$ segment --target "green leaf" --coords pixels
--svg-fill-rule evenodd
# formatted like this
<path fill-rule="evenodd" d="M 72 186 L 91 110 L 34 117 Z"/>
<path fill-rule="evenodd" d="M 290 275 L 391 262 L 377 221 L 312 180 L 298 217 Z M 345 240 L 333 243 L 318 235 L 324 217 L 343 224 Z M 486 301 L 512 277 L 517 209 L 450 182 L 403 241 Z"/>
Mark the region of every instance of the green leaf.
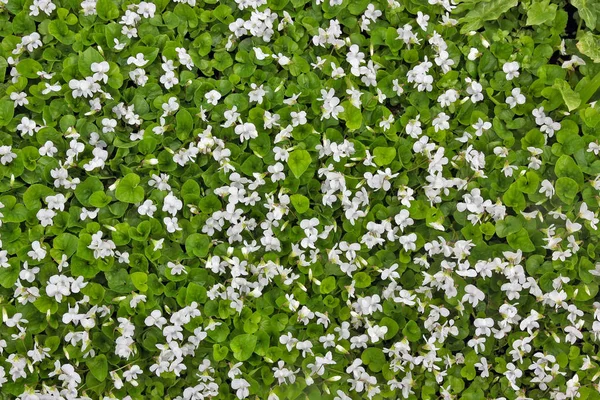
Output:
<path fill-rule="evenodd" d="M 213 10 L 213 14 L 219 21 L 224 22 L 232 14 L 232 10 L 231 7 L 227 6 L 228 5 L 221 4 Z"/>
<path fill-rule="evenodd" d="M 220 361 L 224 360 L 229 352 L 229 348 L 216 343 L 214 344 L 213 345 L 213 357 L 215 361 Z"/>
<path fill-rule="evenodd" d="M 518 232 L 522 228 L 521 221 L 516 217 L 512 216 L 508 216 L 503 220 L 501 220 L 496 223 L 496 233 L 498 237 L 503 238 L 510 234 Z"/>
<path fill-rule="evenodd" d="M 368 366 L 370 370 L 374 372 L 378 372 L 382 370 L 384 365 L 386 365 L 386 359 L 385 355 L 382 350 L 382 349 L 374 347 L 369 347 L 362 352 L 361 359 L 364 364 Z"/>
<path fill-rule="evenodd" d="M 294 194 L 290 196 L 291 203 L 299 214 L 302 214 L 309 210 L 310 206 L 310 202 L 308 198 L 306 196 L 299 194 Z"/>
<path fill-rule="evenodd" d="M 354 280 L 357 288 L 366 288 L 370 286 L 372 281 L 370 276 L 366 273 L 361 271 L 361 272 L 356 273 L 354 276 Z"/>
<path fill-rule="evenodd" d="M 185 242 L 186 252 L 190 253 L 198 257 L 205 257 L 208 253 L 209 248 L 210 244 L 210 238 L 206 235 L 197 233 L 193 233 L 187 237 Z"/>
<path fill-rule="evenodd" d="M 194 126 L 193 120 L 191 115 L 186 109 L 181 109 L 176 116 L 176 131 L 177 135 L 180 140 L 184 140 L 188 138 L 191 134 Z"/>
<path fill-rule="evenodd" d="M 586 55 L 590 58 L 596 63 L 600 63 L 600 36 L 595 35 L 590 32 L 586 32 L 579 36 L 579 40 L 576 46 L 582 54 Z"/>
<path fill-rule="evenodd" d="M 65 254 L 70 257 L 72 255 L 77 251 L 78 243 L 79 240 L 77 236 L 69 233 L 62 233 L 55 237 L 53 241 L 53 249 L 59 250 L 61 254 Z"/>
<path fill-rule="evenodd" d="M 127 294 L 136 289 L 135 288 L 132 281 L 130 276 L 125 269 L 120 269 L 115 271 L 110 271 L 104 272 L 108 283 L 108 287 L 115 292 L 123 294 Z"/>
<path fill-rule="evenodd" d="M 133 284 L 139 291 L 144 292 L 148 290 L 148 284 L 147 286 L 148 278 L 148 277 L 146 273 L 137 271 L 139 272 L 134 272 L 129 275 L 131 275 L 131 279 Z"/>
<path fill-rule="evenodd" d="M 572 204 L 577 196 L 579 190 L 577 182 L 572 179 L 568 177 L 562 177 L 557 180 L 555 185 L 556 193 L 560 200 L 568 204 Z"/>
<path fill-rule="evenodd" d="M 320 289 L 320 293 L 323 294 L 327 294 L 332 292 L 336 287 L 336 280 L 334 276 L 330 276 L 328 277 L 327 277 L 321 281 Z"/>
<path fill-rule="evenodd" d="M 345 121 L 347 128 L 351 130 L 355 130 L 359 129 L 362 125 L 362 114 L 361 110 L 352 105 L 350 102 L 345 101 L 341 104 L 344 108 L 344 112 L 340 113 L 340 118 Z"/>
<path fill-rule="evenodd" d="M 99 18 L 106 21 L 118 18 L 120 14 L 119 8 L 114 0 L 98 0 L 96 4 L 96 10 Z"/>
<path fill-rule="evenodd" d="M 0 285 L 5 288 L 9 289 L 14 287 L 12 286 L 17 282 L 21 268 L 18 258 L 12 258 L 9 262 L 10 265 L 7 267 L 0 267 Z"/>
<path fill-rule="evenodd" d="M 384 337 L 385 340 L 389 340 L 395 337 L 399 330 L 399 326 L 397 322 L 394 320 L 388 317 L 383 317 L 379 323 L 380 326 L 386 326 L 388 329 Z"/>
<path fill-rule="evenodd" d="M 27 189 L 23 195 L 23 203 L 27 209 L 32 210 L 38 210 L 43 207 L 41 201 L 48 196 L 54 195 L 54 191 L 48 187 L 40 184 L 34 184 Z"/>
<path fill-rule="evenodd" d="M 243 334 L 237 336 L 230 341 L 230 347 L 232 351 L 235 358 L 239 361 L 245 361 L 249 359 L 252 355 L 256 346 L 257 342 L 257 337 L 251 334 Z"/>
<path fill-rule="evenodd" d="M 100 192 L 104 194 L 104 186 L 100 180 L 96 177 L 91 176 L 87 178 L 82 182 L 75 188 L 75 196 L 82 205 L 86 207 L 92 207 L 91 200 L 92 197 L 95 193 Z"/>
<path fill-rule="evenodd" d="M 375 163 L 379 166 L 384 166 L 389 164 L 395 159 L 396 155 L 396 149 L 393 147 L 376 147 L 373 151 L 374 159 Z"/>
<path fill-rule="evenodd" d="M 13 101 L 9 100 L 0 100 L 0 127 L 8 125 L 11 121 L 13 117 L 14 113 L 14 105 Z"/>
<path fill-rule="evenodd" d="M 600 87 L 600 70 L 591 80 L 589 76 L 583 77 L 576 87 L 576 91 L 579 93 L 582 105 L 586 105 L 589 99 L 597 92 Z"/>
<path fill-rule="evenodd" d="M 53 36 L 60 42 L 64 44 L 68 45 L 72 44 L 75 40 L 75 36 L 73 32 L 69 28 L 67 24 L 63 21 L 58 19 L 53 19 L 48 25 L 48 32 Z"/>
<path fill-rule="evenodd" d="M 198 284 L 194 282 L 190 282 L 187 287 L 185 300 L 186 304 L 191 304 L 193 301 L 199 304 L 203 304 L 207 298 L 207 291 L 205 287 Z"/>
<path fill-rule="evenodd" d="M 105 294 L 105 290 L 103 286 L 94 282 L 91 282 L 82 289 L 82 293 L 90 297 L 90 302 L 95 305 L 101 304 L 104 298 Z"/>
<path fill-rule="evenodd" d="M 106 356 L 103 353 L 97 356 L 86 360 L 86 365 L 94 377 L 99 381 L 103 381 L 107 377 L 108 373 L 108 364 Z"/>
<path fill-rule="evenodd" d="M 507 191 L 503 194 L 503 202 L 506 206 L 511 207 L 517 211 L 521 211 L 525 208 L 527 204 L 524 196 L 522 192 L 521 192 L 516 184 L 512 184 Z"/>
<path fill-rule="evenodd" d="M 473 380 L 477 375 L 475 368 L 473 365 L 465 365 L 465 366 L 461 368 L 461 376 L 466 379 L 469 380 Z"/>
<path fill-rule="evenodd" d="M 557 177 L 568 177 L 575 181 L 579 185 L 584 183 L 584 177 L 582 172 L 580 168 L 577 164 L 573 159 L 573 158 L 567 155 L 562 155 L 557 161 L 555 165 L 555 173 Z"/>
<path fill-rule="evenodd" d="M 600 0 L 571 0 L 571 4 L 577 8 L 579 15 L 585 22 L 589 30 L 593 30 L 597 27 L 598 23 L 598 18 L 600 15 Z"/>
<path fill-rule="evenodd" d="M 124 177 L 120 180 L 115 191 L 115 197 L 120 201 L 127 203 L 141 203 L 144 199 L 144 189 L 138 185 L 140 181 L 140 177 L 134 173 L 129 173 Z"/>
<path fill-rule="evenodd" d="M 106 206 L 113 200 L 112 197 L 108 196 L 103 190 L 95 192 L 89 197 L 89 204 L 94 207 L 98 208 L 102 208 Z"/>
<path fill-rule="evenodd" d="M 537 1 L 532 4 L 527 12 L 527 25 L 539 25 L 550 22 L 554 21 L 556 17 L 557 5 L 555 4 L 550 4 L 550 0 L 543 0 L 541 1 Z"/>
<path fill-rule="evenodd" d="M 554 88 L 558 89 L 562 96 L 565 104 L 570 112 L 571 111 L 579 107 L 581 103 L 581 99 L 579 93 L 575 92 L 568 83 L 564 80 L 556 79 L 553 86 Z"/>
<path fill-rule="evenodd" d="M 194 42 L 194 46 L 196 50 L 200 56 L 205 56 L 210 53 L 213 39 L 212 40 L 212 35 L 208 32 L 203 32 Z"/>
<path fill-rule="evenodd" d="M 419 327 L 415 321 L 411 320 L 409 320 L 406 324 L 404 328 L 403 327 L 402 332 L 410 342 L 415 342 L 421 339 L 421 331 Z"/>
<path fill-rule="evenodd" d="M 288 165 L 291 171 L 296 178 L 300 178 L 304 172 L 308 169 L 312 161 L 312 159 L 309 152 L 302 149 L 298 149 L 291 152 L 288 159 Z"/>
<path fill-rule="evenodd" d="M 531 241 L 528 233 L 526 229 L 522 228 L 517 232 L 509 234 L 507 237 L 507 241 L 511 247 L 515 250 L 521 250 L 524 252 L 531 252 L 535 250 L 535 245 Z"/>
<path fill-rule="evenodd" d="M 233 60 L 229 53 L 225 51 L 214 52 L 214 57 L 212 61 L 213 68 L 214 68 L 219 71 L 222 72 L 233 65 Z"/>
<path fill-rule="evenodd" d="M 475 31 L 482 27 L 485 21 L 497 20 L 504 13 L 517 6 L 519 0 L 490 0 L 488 1 L 477 1 L 474 6 L 464 17 L 459 20 L 459 22 L 462 26 L 460 33 L 465 34 L 471 31 Z"/>
<path fill-rule="evenodd" d="M 4 81 L 5 76 L 8 65 L 8 63 L 6 59 L 4 57 L 0 56 L 0 81 Z"/>
<path fill-rule="evenodd" d="M 78 68 L 80 73 L 84 76 L 88 76 L 92 75 L 91 66 L 94 63 L 100 63 L 105 61 L 103 57 L 97 50 L 92 47 L 88 47 L 85 51 L 79 54 L 78 63 Z"/>
<path fill-rule="evenodd" d="M 37 73 L 43 69 L 39 62 L 30 58 L 28 58 L 20 61 L 19 62 L 16 67 L 18 72 L 22 75 L 27 78 L 34 79 L 40 78 Z"/>

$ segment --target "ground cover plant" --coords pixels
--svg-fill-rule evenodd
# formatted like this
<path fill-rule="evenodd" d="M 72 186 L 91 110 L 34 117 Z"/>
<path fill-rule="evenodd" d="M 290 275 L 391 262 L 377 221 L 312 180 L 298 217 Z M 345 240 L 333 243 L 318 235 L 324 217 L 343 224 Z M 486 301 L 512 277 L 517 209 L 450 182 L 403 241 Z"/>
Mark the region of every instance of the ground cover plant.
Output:
<path fill-rule="evenodd" d="M 335 399 L 600 399 L 600 249 L 598 243 L 600 172 L 600 0 L 511 0 L 181 0 L 0 0 L 0 399 Z"/>

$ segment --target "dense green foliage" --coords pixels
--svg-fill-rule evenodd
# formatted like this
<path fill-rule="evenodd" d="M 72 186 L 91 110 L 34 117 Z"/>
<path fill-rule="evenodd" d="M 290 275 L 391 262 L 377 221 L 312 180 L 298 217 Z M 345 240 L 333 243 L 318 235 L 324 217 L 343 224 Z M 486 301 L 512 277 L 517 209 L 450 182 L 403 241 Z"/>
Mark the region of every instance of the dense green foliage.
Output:
<path fill-rule="evenodd" d="M 155 0 L 0 0 L 0 399 L 332 399 L 600 399 L 600 265 L 598 253 L 600 192 L 600 0 L 428 0 Z"/>

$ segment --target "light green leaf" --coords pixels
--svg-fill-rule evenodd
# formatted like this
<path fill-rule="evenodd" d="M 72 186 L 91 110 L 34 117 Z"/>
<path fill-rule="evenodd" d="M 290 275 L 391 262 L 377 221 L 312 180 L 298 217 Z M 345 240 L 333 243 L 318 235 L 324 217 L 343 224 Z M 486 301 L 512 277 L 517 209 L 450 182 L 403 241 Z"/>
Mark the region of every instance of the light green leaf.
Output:
<path fill-rule="evenodd" d="M 180 140 L 184 140 L 188 138 L 191 134 L 194 126 L 193 120 L 191 114 L 185 109 L 181 109 L 176 116 L 176 131 L 177 135 Z"/>
<path fill-rule="evenodd" d="M 539 25 L 550 22 L 554 21 L 556 16 L 557 6 L 556 4 L 550 4 L 550 0 L 535 1 L 530 7 L 527 13 L 527 25 Z"/>
<path fill-rule="evenodd" d="M 580 52 L 585 55 L 592 59 L 596 63 L 600 63 L 600 36 L 595 35 L 588 31 L 579 36 L 579 40 L 576 46 Z"/>
<path fill-rule="evenodd" d="M 487 1 L 478 1 L 475 5 L 464 17 L 459 20 L 459 23 L 463 25 L 460 32 L 464 34 L 466 33 L 477 30 L 482 27 L 485 21 L 497 20 L 502 14 L 517 6 L 519 0 L 491 0 Z"/>
<path fill-rule="evenodd" d="M 288 159 L 288 165 L 291 171 L 297 179 L 307 170 L 311 163 L 312 159 L 309 152 L 302 149 L 298 149 L 291 152 Z"/>
<path fill-rule="evenodd" d="M 360 128 L 362 124 L 362 114 L 361 110 L 352 105 L 350 102 L 346 101 L 341 104 L 344 108 L 344 111 L 340 114 L 340 118 L 345 121 L 347 128 L 351 130 L 356 130 Z"/>
<path fill-rule="evenodd" d="M 142 292 L 144 292 L 148 290 L 148 284 L 147 286 L 148 277 L 146 273 L 138 271 L 139 272 L 134 272 L 130 274 L 132 282 L 135 287 Z"/>
<path fill-rule="evenodd" d="M 600 15 L 600 0 L 571 0 L 571 4 L 577 8 L 580 16 L 585 22 L 587 26 L 590 30 L 594 30 L 598 23 L 598 18 Z"/>
<path fill-rule="evenodd" d="M 197 233 L 193 233 L 187 237 L 186 242 L 185 240 L 186 251 L 198 257 L 205 257 L 208 253 L 209 248 L 210 244 L 210 240 L 208 236 L 203 234 Z"/>
<path fill-rule="evenodd" d="M 382 370 L 383 366 L 386 365 L 386 358 L 384 352 L 379 348 L 373 347 L 369 347 L 362 352 L 361 359 L 364 364 L 368 366 L 370 370 L 374 372 L 378 372 Z"/>
<path fill-rule="evenodd" d="M 557 177 L 568 177 L 574 180 L 578 184 L 583 184 L 584 178 L 583 173 L 580 168 L 577 164 L 573 159 L 573 158 L 567 155 L 562 155 L 557 161 L 555 165 L 555 173 Z"/>
<path fill-rule="evenodd" d="M 230 341 L 230 347 L 233 352 L 234 357 L 239 361 L 244 361 L 250 358 L 253 353 L 257 343 L 257 337 L 251 334 L 243 334 L 237 336 Z"/>
<path fill-rule="evenodd" d="M 103 20 L 110 20 L 118 18 L 120 14 L 119 8 L 114 0 L 98 0 L 96 4 L 96 10 L 99 17 Z"/>
<path fill-rule="evenodd" d="M 100 355 L 90 358 L 86 360 L 86 365 L 94 377 L 99 381 L 103 381 L 107 377 L 108 373 L 108 364 L 106 356 L 104 354 L 100 354 Z"/>
<path fill-rule="evenodd" d="M 384 166 L 389 164 L 395 159 L 396 155 L 396 149 L 393 147 L 376 147 L 373 151 L 374 159 L 375 163 L 379 166 Z"/>
<path fill-rule="evenodd" d="M 13 101 L 7 99 L 5 100 L 0 100 L 0 127 L 8 125 L 12 119 L 14 114 L 14 105 Z"/>
<path fill-rule="evenodd" d="M 572 89 L 568 82 L 564 80 L 560 79 L 556 79 L 554 83 L 553 87 L 559 90 L 561 94 L 565 104 L 570 112 L 580 106 L 581 100 L 579 94 Z"/>
<path fill-rule="evenodd" d="M 219 361 L 224 360 L 227 355 L 229 352 L 229 348 L 215 343 L 213 346 L 213 357 L 215 361 Z"/>
<path fill-rule="evenodd" d="M 577 182 L 572 179 L 568 177 L 561 177 L 556 181 L 556 185 L 555 187 L 556 191 L 556 195 L 564 202 L 568 204 L 572 204 L 576 197 L 579 190 Z"/>
<path fill-rule="evenodd" d="M 20 61 L 19 62 L 16 67 L 18 72 L 22 75 L 28 78 L 35 79 L 39 78 L 37 73 L 43 69 L 41 65 L 38 61 L 28 58 Z"/>
<path fill-rule="evenodd" d="M 334 289 L 335 291 L 336 284 L 336 280 L 334 276 L 330 276 L 328 277 L 327 277 L 321 281 L 320 289 L 320 293 L 322 294 L 326 294 L 331 293 Z"/>
<path fill-rule="evenodd" d="M 518 231 L 507 236 L 507 241 L 511 247 L 515 250 L 521 250 L 524 252 L 531 252 L 535 250 L 535 245 L 531 241 L 528 233 L 526 229 L 522 228 Z"/>
<path fill-rule="evenodd" d="M 127 203 L 140 203 L 144 198 L 144 191 L 142 187 L 138 186 L 140 179 L 138 175 L 134 173 L 130 173 L 121 179 L 117 185 L 115 193 L 115 197 L 120 201 Z"/>
<path fill-rule="evenodd" d="M 419 327 L 415 321 L 411 320 L 406 323 L 406 324 L 402 330 L 402 332 L 410 342 L 415 342 L 421 339 L 421 331 Z"/>
<path fill-rule="evenodd" d="M 303 214 L 304 212 L 308 211 L 310 207 L 310 203 L 309 199 L 305 196 L 300 194 L 294 194 L 290 196 L 291 203 L 299 214 Z"/>

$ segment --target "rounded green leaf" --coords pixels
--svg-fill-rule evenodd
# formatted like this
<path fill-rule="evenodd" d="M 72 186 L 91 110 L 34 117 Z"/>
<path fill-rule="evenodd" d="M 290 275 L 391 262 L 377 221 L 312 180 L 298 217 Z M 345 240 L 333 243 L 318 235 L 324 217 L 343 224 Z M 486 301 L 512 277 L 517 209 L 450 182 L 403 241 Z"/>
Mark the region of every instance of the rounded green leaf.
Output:
<path fill-rule="evenodd" d="M 134 173 L 129 173 L 118 182 L 115 192 L 115 197 L 120 201 L 127 203 L 141 203 L 144 199 L 144 190 L 142 187 L 138 186 L 140 182 L 140 177 Z"/>
<path fill-rule="evenodd" d="M 298 149 L 291 152 L 288 159 L 288 165 L 294 176 L 298 178 L 307 170 L 311 163 L 312 159 L 309 152 L 302 149 Z"/>
<path fill-rule="evenodd" d="M 230 343 L 230 347 L 232 351 L 235 358 L 239 361 L 245 361 L 251 357 L 253 353 L 257 343 L 257 336 L 250 334 L 243 334 L 237 336 L 232 339 Z"/>

